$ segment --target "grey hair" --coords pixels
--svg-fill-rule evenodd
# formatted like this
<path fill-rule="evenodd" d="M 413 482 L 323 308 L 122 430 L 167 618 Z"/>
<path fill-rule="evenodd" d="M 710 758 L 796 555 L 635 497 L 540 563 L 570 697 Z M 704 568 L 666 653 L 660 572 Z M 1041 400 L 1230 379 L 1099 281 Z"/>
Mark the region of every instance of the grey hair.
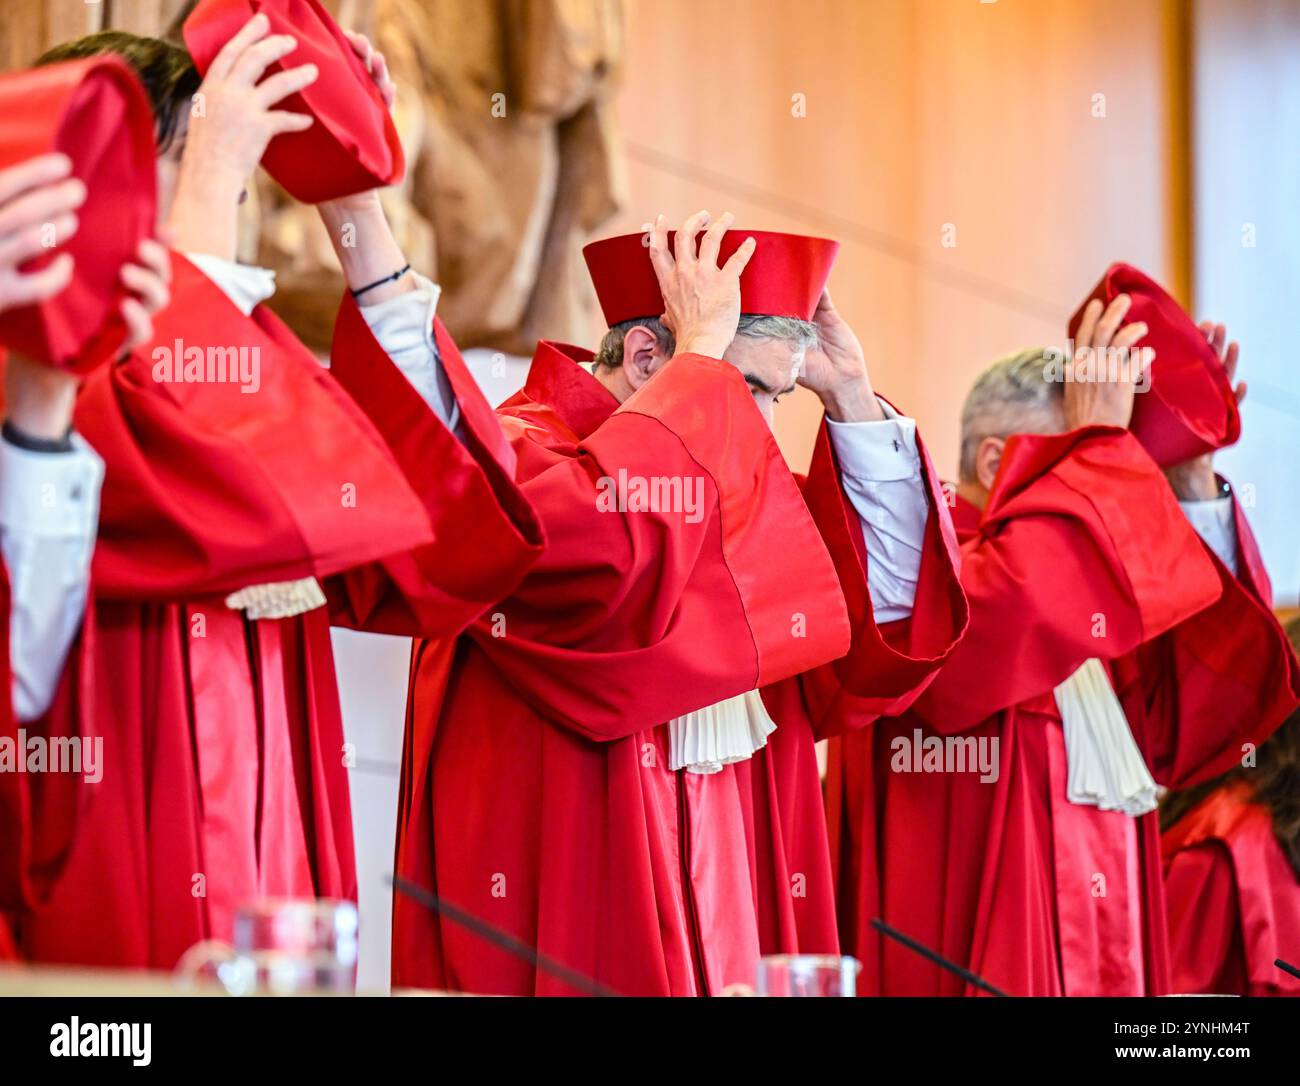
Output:
<path fill-rule="evenodd" d="M 617 368 L 622 365 L 624 352 L 623 347 L 626 336 L 633 328 L 644 327 L 653 333 L 662 353 L 670 357 L 675 350 L 675 337 L 658 317 L 627 320 L 613 325 L 604 336 L 594 359 L 594 365 Z"/>
<path fill-rule="evenodd" d="M 789 342 L 794 351 L 804 352 L 816 348 L 819 342 L 816 325 L 796 318 L 754 314 L 741 314 L 736 335 L 752 339 L 769 339 Z M 594 360 L 595 365 L 616 368 L 623 364 L 623 345 L 627 334 L 635 327 L 644 327 L 652 332 L 663 354 L 671 356 L 676 346 L 674 334 L 657 317 L 624 321 L 611 327 L 603 338 Z"/>
<path fill-rule="evenodd" d="M 1028 348 L 998 360 L 981 373 L 966 396 L 961 415 L 961 444 L 959 478 L 961 482 L 977 481 L 976 455 L 980 444 L 987 436 L 1005 437 L 1032 429 L 1034 415 L 1040 416 L 1044 426 L 1048 425 L 1048 414 L 1062 395 L 1062 385 L 1050 378 L 1054 354 L 1049 348 Z"/>

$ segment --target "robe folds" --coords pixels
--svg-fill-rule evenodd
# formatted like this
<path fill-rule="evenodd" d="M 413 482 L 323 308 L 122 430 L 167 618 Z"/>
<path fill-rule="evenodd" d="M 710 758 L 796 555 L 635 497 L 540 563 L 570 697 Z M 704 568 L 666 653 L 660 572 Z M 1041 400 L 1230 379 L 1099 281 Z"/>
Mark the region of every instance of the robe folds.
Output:
<path fill-rule="evenodd" d="M 758 955 L 802 942 L 835 951 L 832 894 L 809 711 L 789 679 L 859 650 L 864 655 L 843 674 L 879 689 L 882 698 L 909 698 L 934 670 L 904 635 L 892 646 L 870 620 L 859 526 L 841 493 L 824 480 L 833 467 L 824 433 L 814 471 L 821 513 L 833 527 L 825 538 L 738 371 L 722 361 L 679 355 L 622 406 L 580 363 L 592 356 L 574 347 L 540 344 L 525 389 L 498 409 L 518 458 L 520 486 L 541 517 L 547 548 L 521 584 L 457 639 L 425 640 L 414 648 L 395 863 L 398 874 L 613 991 L 636 995 L 706 994 L 753 981 Z M 399 895 L 394 902 L 393 984 L 502 994 L 572 995 L 577 989 Z M 759 687 L 778 726 L 765 751 L 709 776 L 670 770 L 667 720 Z M 940 581 L 960 596 L 939 526 L 932 531 L 934 595 L 950 600 Z M 635 481 L 677 483 L 695 501 L 634 502 Z M 921 629 L 915 644 L 942 656 L 954 638 L 952 614 Z M 849 610 L 848 595 L 867 607 L 866 618 Z M 847 548 L 853 564 L 836 570 Z"/>
<path fill-rule="evenodd" d="M 1170 983 L 1156 816 L 1133 817 L 1067 802 L 1065 744 L 1053 689 L 1089 658 L 1102 659 L 1145 760 L 1159 783 L 1176 788 L 1214 777 L 1241 759 L 1245 743 L 1259 743 L 1286 717 L 1298 687 L 1292 653 L 1268 606 L 1267 584 L 1247 525 L 1238 510 L 1241 578 L 1234 578 L 1194 533 L 1156 464 L 1126 430 L 1090 428 L 1061 435 L 1012 437 L 984 514 L 958 497 L 954 517 L 962 545 L 962 582 L 972 611 L 967 636 L 910 711 L 832 741 L 827 797 L 844 949 L 864 959 L 861 994 L 951 995 L 974 991 L 960 979 L 875 933 L 869 923 L 876 916 L 1011 995 L 1129 995 L 1166 993 Z"/>
<path fill-rule="evenodd" d="M 838 954 L 840 950 L 822 782 L 814 743 L 905 711 L 930 682 L 966 630 L 968 610 L 959 577 L 960 552 L 943 489 L 918 434 L 918 448 L 930 507 L 913 613 L 908 619 L 877 626 L 867 585 L 867 557 L 858 515 L 843 489 L 825 423 L 821 424 L 808 477 L 801 480 L 803 496 L 836 567 L 853 626 L 853 639 L 848 653 L 834 661 L 764 688 L 762 694 L 770 715 L 779 725 L 764 748 L 738 770 L 745 795 L 761 949 L 764 954 Z"/>
<path fill-rule="evenodd" d="M 73 774 L 49 771 L 55 758 L 58 764 L 80 765 L 81 744 L 94 743 L 93 723 L 81 709 L 90 686 L 94 639 L 94 620 L 88 617 L 70 650 L 51 704 L 41 718 L 24 722 L 16 718 L 11 697 L 0 698 L 0 962 L 21 960 L 7 912 L 43 898 L 60 871 L 75 837 L 79 807 L 80 786 Z M 0 560 L 0 682 L 8 692 L 14 683 L 10 665 L 10 583 L 5 563 Z M 42 763 L 34 762 L 33 736 L 42 748 Z M 28 772 L 36 764 L 48 771 Z"/>
<path fill-rule="evenodd" d="M 155 347 L 259 348 L 258 391 L 244 394 L 239 383 L 159 371 L 153 348 L 92 376 L 77 403 L 76 426 L 107 463 L 93 573 L 94 676 L 84 717 L 104 741 L 104 778 L 79 790 L 76 831 L 58 877 L 40 900 L 23 902 L 12 918 L 22 954 L 39 961 L 170 969 L 189 946 L 205 938 L 230 939 L 233 912 L 244 902 L 267 896 L 356 897 L 345 745 L 329 633 L 330 623 L 410 635 L 455 633 L 521 576 L 541 542 L 532 515 L 509 481 L 514 468 L 491 414 L 449 338 L 438 330 L 444 365 L 461 408 L 468 440 L 462 445 L 429 410 L 391 414 L 389 422 L 418 427 L 429 451 L 418 478 L 404 471 L 399 451 L 408 434 L 377 429 L 363 409 L 370 382 L 386 388 L 403 379 L 374 339 L 351 299 L 346 300 L 336 349 L 337 373 L 326 371 L 263 306 L 247 318 L 190 262 L 174 256 L 173 304 L 156 319 Z M 231 590 L 307 577 L 319 579 L 330 604 L 289 618 L 252 620 L 224 604 Z"/>
<path fill-rule="evenodd" d="M 1300 958 L 1300 881 L 1274 833 L 1270 809 L 1254 801 L 1249 782 L 1237 780 L 1215 790 L 1162 835 L 1173 989 L 1183 993 L 1213 993 L 1262 996 L 1300 996 L 1300 981 L 1274 965 L 1278 958 L 1295 965 Z"/>

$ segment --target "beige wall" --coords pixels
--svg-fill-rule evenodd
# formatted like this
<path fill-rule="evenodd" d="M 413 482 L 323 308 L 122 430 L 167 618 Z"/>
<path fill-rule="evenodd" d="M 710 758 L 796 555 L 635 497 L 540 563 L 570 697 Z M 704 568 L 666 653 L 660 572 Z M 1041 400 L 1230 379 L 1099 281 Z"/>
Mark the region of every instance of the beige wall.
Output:
<path fill-rule="evenodd" d="M 1016 347 L 1062 337 L 1066 319 L 1109 261 L 1123 257 L 1184 290 L 1186 267 L 1178 245 L 1182 208 L 1175 154 L 1182 96 L 1176 85 L 1179 5 L 1156 0 L 736 0 L 633 0 L 622 114 L 629 161 L 630 206 L 613 228 L 633 230 L 660 209 L 676 218 L 699 207 L 736 212 L 742 225 L 835 236 L 845 243 L 832 283 L 837 302 L 864 340 L 878 388 L 919 417 L 941 473 L 954 472 L 960 399 L 981 365 Z M 795 467 L 805 464 L 819 411 L 802 392 L 784 410 L 778 434 Z M 794 94 L 806 96 L 806 118 L 791 115 Z M 1105 94 L 1105 118 L 1093 117 L 1093 94 Z M 947 223 L 956 226 L 956 248 L 940 244 Z"/>
<path fill-rule="evenodd" d="M 1294 606 L 1300 599 L 1300 518 L 1296 510 L 1297 466 L 1300 462 L 1300 369 L 1295 361 L 1295 313 L 1300 300 L 1300 77 L 1300 4 L 1292 0 L 1195 0 L 1193 109 L 1196 167 L 1194 175 L 1195 289 L 1197 312 L 1226 323 L 1242 345 L 1240 369 L 1250 388 L 1243 409 L 1243 441 L 1219 458 L 1220 469 L 1231 480 L 1249 513 L 1271 575 L 1276 599 Z"/>

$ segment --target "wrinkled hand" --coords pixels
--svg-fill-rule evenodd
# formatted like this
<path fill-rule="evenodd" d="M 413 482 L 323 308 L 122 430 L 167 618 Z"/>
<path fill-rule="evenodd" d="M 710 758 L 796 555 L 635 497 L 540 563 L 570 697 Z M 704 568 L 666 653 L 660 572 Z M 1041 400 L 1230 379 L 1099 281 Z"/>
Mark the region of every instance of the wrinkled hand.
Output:
<path fill-rule="evenodd" d="M 658 216 L 650 236 L 650 258 L 658 278 L 665 305 L 663 321 L 676 337 L 678 353 L 693 353 L 720 359 L 735 337 L 741 312 L 739 279 L 757 246 L 754 238 L 748 238 L 721 268 L 717 263 L 722 238 L 735 218 L 728 212 L 711 225 L 708 211 L 701 211 L 686 219 L 675 237 L 676 253 L 669 250 L 665 216 Z M 707 224 L 707 229 L 696 252 L 695 237 Z"/>
<path fill-rule="evenodd" d="M 1101 300 L 1094 299 L 1088 303 L 1075 338 L 1074 352 L 1067 366 L 1067 378 L 1064 388 L 1064 412 L 1067 429 L 1098 425 L 1127 428 L 1131 420 L 1136 386 L 1155 356 L 1154 348 L 1131 349 L 1149 332 L 1145 321 L 1124 325 L 1123 321 L 1131 306 L 1131 297 L 1122 293 L 1103 310 Z"/>
<path fill-rule="evenodd" d="M 1208 453 L 1165 469 L 1166 476 L 1177 497 L 1183 501 L 1211 500 L 1219 496 L 1219 490 L 1213 464 L 1214 453 Z M 1238 342 L 1226 342 L 1226 326 L 1205 320 L 1198 327 L 1209 343 L 1224 369 L 1238 404 L 1244 401 L 1247 391 L 1246 382 L 1235 383 L 1239 356 Z"/>
<path fill-rule="evenodd" d="M 819 396 L 829 417 L 838 422 L 874 421 L 883 419 L 885 415 L 873 391 L 863 350 L 857 336 L 835 308 L 828 290 L 824 290 L 813 318 L 818 330 L 818 347 L 808 351 L 798 377 L 798 383 L 811 390 Z"/>
<path fill-rule="evenodd" d="M 64 154 L 52 154 L 39 157 L 0 171 L 0 311 L 42 302 L 60 293 L 71 281 L 74 269 L 73 256 L 62 252 L 42 270 L 26 273 L 19 270 L 24 263 L 62 244 L 75 235 L 79 225 L 76 211 L 84 203 L 87 194 L 84 182 L 71 176 L 72 163 Z"/>

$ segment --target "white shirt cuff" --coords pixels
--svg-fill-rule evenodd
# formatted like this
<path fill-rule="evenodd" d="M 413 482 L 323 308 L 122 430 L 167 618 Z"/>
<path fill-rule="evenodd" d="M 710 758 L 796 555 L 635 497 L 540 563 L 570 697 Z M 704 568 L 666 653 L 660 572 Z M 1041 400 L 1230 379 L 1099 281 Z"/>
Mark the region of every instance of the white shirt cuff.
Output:
<path fill-rule="evenodd" d="M 460 413 L 450 383 L 441 366 L 433 330 L 441 287 L 425 277 L 412 273 L 417 289 L 376 304 L 359 308 L 376 340 L 428 405 L 453 432 L 458 432 Z"/>
<path fill-rule="evenodd" d="M 103 460 L 79 435 L 72 434 L 73 451 L 61 453 L 33 452 L 0 439 L 0 529 L 49 540 L 93 537 L 97 529 L 99 496 L 104 473 Z"/>
<path fill-rule="evenodd" d="M 841 424 L 828 418 L 828 431 L 839 464 L 841 485 L 857 513 L 867 554 L 867 578 L 875 621 L 882 624 L 907 618 L 911 614 L 918 582 L 930 501 L 923 483 L 915 420 L 902 416 L 882 400 L 885 420 Z"/>
<path fill-rule="evenodd" d="M 218 286 L 245 316 L 250 316 L 255 308 L 272 297 L 276 290 L 275 271 L 255 266 L 241 264 L 208 254 L 198 253 L 186 253 L 185 257 Z"/>
<path fill-rule="evenodd" d="M 884 482 L 920 478 L 920 458 L 918 453 L 915 420 L 902 416 L 881 401 L 887 417 L 883 420 L 845 423 L 827 419 L 829 435 L 843 475 L 864 482 Z"/>
<path fill-rule="evenodd" d="M 1225 496 L 1203 501 L 1180 502 L 1180 505 L 1192 526 L 1211 550 L 1235 576 L 1237 572 L 1237 537 L 1232 496 Z"/>
<path fill-rule="evenodd" d="M 420 344 L 431 350 L 434 346 L 432 328 L 441 294 L 440 285 L 417 273 L 411 272 L 416 289 L 372 305 L 359 304 L 360 311 L 377 339 L 380 329 L 398 350 L 408 349 Z"/>
<path fill-rule="evenodd" d="M 13 708 L 20 721 L 39 718 L 48 709 L 58 686 L 66 657 L 82 623 L 88 594 L 89 570 L 97 529 L 100 491 L 104 472 L 103 462 L 84 440 L 73 434 L 73 451 L 60 453 L 36 453 L 0 440 L 0 546 L 10 581 L 9 646 Z"/>

